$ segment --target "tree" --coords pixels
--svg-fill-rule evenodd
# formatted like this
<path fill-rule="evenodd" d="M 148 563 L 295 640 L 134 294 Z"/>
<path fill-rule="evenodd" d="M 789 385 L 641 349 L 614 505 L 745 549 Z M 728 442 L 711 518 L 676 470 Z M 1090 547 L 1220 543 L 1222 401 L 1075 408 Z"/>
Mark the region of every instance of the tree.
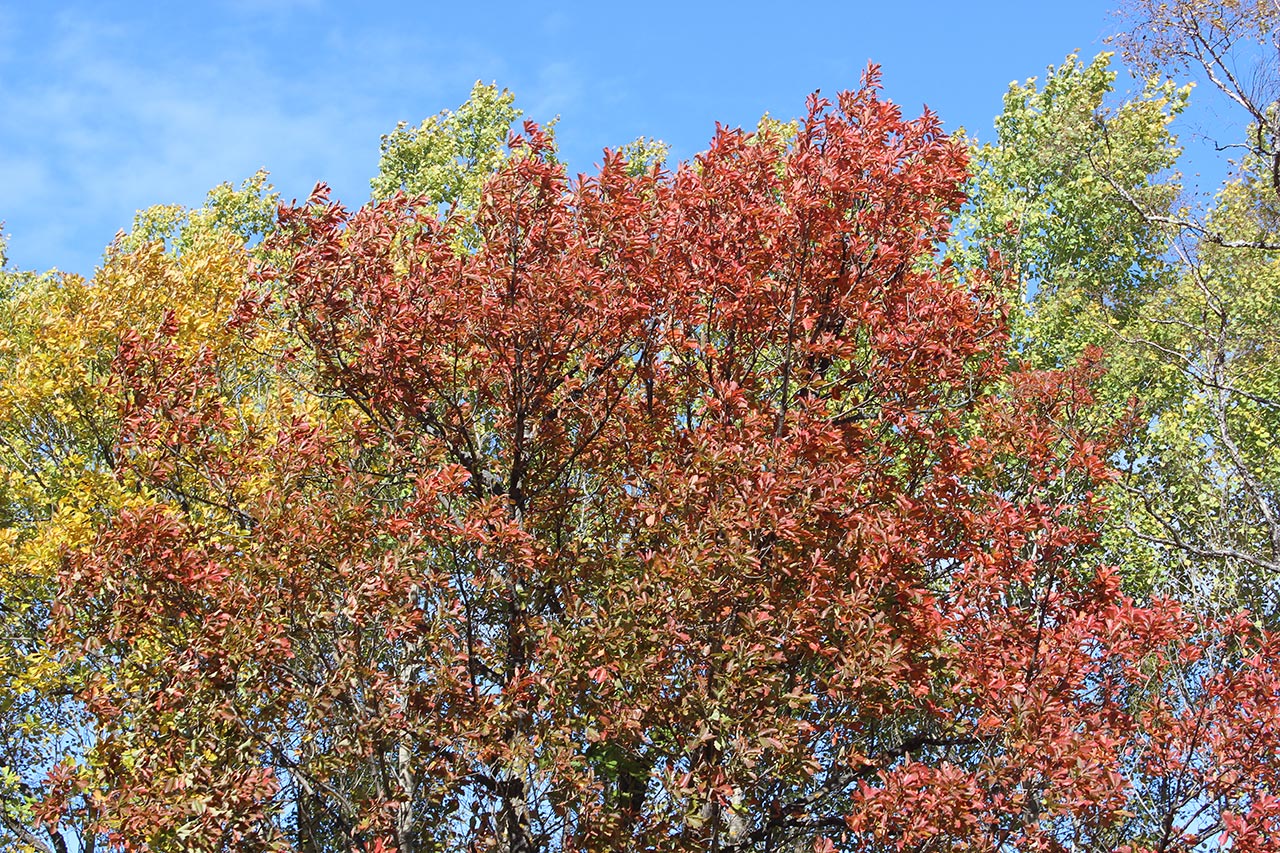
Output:
<path fill-rule="evenodd" d="M 1114 104 L 1116 74 L 1106 53 L 1085 64 L 1073 53 L 1058 67 L 1050 67 L 1042 84 L 1034 78 L 1010 87 L 991 142 L 970 141 L 973 159 L 969 201 L 958 222 L 967 242 L 952 254 L 966 268 L 984 266 L 989 252 L 999 253 L 1013 305 L 1014 346 L 1022 362 L 1039 370 L 1071 366 L 1092 346 L 1107 352 L 1107 369 L 1096 386 L 1095 418 L 1116 423 L 1129 416 L 1134 399 L 1140 399 L 1146 418 L 1159 422 L 1182 411 L 1183 396 L 1170 388 L 1171 376 L 1158 352 L 1134 342 L 1153 327 L 1143 314 L 1172 288 L 1177 273 L 1169 260 L 1166 234 L 1125 198 L 1167 210 L 1181 194 L 1173 168 L 1181 152 L 1169 126 L 1184 109 L 1189 92 L 1166 82 L 1150 82 L 1139 95 Z M 1170 568 L 1170 553 L 1134 538 L 1139 514 L 1118 483 L 1109 486 L 1110 526 L 1104 540 L 1107 559 L 1121 566 L 1132 591 L 1180 589 L 1186 574 Z M 1138 478 L 1154 491 L 1172 485 L 1153 471 Z M 1174 502 L 1183 503 L 1187 488 L 1176 488 Z M 1197 490 L 1202 479 L 1193 476 L 1187 486 Z M 1145 455 L 1131 444 L 1132 459 Z"/>
<path fill-rule="evenodd" d="M 94 528 L 92 545 L 65 553 L 51 643 L 88 672 L 79 695 L 99 734 L 87 763 L 56 767 L 39 819 L 51 826 L 76 795 L 97 805 L 97 830 L 116 848 L 158 850 L 919 850 L 1207 849 L 1223 835 L 1240 851 L 1262 851 L 1279 822 L 1276 639 L 1239 620 L 1196 627 L 1173 603 L 1137 606 L 1096 563 L 1097 491 L 1110 476 L 1088 412 L 1093 365 L 1015 372 L 1007 362 L 1006 306 L 997 283 L 937 260 L 963 196 L 966 154 L 929 113 L 911 122 L 880 96 L 874 69 L 863 87 L 830 103 L 815 96 L 793 139 L 768 122 L 755 134 L 720 128 L 707 152 L 670 174 L 607 152 L 598 175 L 570 184 L 545 133 L 530 124 L 469 211 L 396 195 L 351 213 L 319 191 L 305 205 L 285 207 L 264 252 L 277 260 L 228 312 L 235 346 L 185 346 L 178 314 L 123 336 L 111 369 L 118 407 L 115 475 L 126 495 Z M 235 358 L 266 334 L 279 334 L 277 380 L 246 389 Z"/>
<path fill-rule="evenodd" d="M 32 454 L 26 452 L 25 434 L 15 434 L 14 422 L 21 418 L 7 382 L 0 398 L 0 461 L 0 581 L 0 841 L 25 852 L 43 843 L 31 829 L 31 805 L 39 796 L 33 785 L 49 763 L 50 754 L 60 751 L 66 727 L 68 698 L 62 690 L 58 670 L 43 658 L 41 637 L 51 599 L 52 571 L 30 573 L 22 534 L 31 522 L 31 513 L 44 504 L 36 497 L 47 489 L 48 467 L 23 467 Z M 17 331 L 29 331 L 19 293 L 49 285 L 49 277 L 10 269 L 6 262 L 0 271 L 0 363 L 11 370 L 29 339 Z M 0 239 L 0 261 L 5 258 Z"/>
<path fill-rule="evenodd" d="M 1274 93 L 1265 87 L 1275 59 L 1246 49 L 1251 38 L 1265 45 L 1274 37 L 1274 8 L 1266 3 L 1134 3 L 1128 20 L 1133 28 L 1118 39 L 1130 61 L 1144 74 L 1196 65 L 1253 123 L 1232 174 L 1214 198 L 1203 203 L 1185 195 L 1172 169 L 1180 152 L 1168 126 L 1184 107 L 1189 88 L 1154 80 L 1139 95 L 1112 106 L 1114 79 L 1102 57 L 1083 68 L 1073 57 L 1050 73 L 1041 91 L 1032 82 L 1011 88 L 994 143 L 974 149 L 978 164 L 969 227 L 977 246 L 999 248 L 1010 262 L 1027 305 L 1020 349 L 1033 364 L 1069 364 L 1090 345 L 1108 351 L 1108 376 L 1099 391 L 1104 410 L 1119 418 L 1132 401 L 1134 430 L 1115 460 L 1125 476 L 1112 487 L 1108 550 L 1136 592 L 1155 589 L 1203 611 L 1224 614 L 1245 606 L 1271 626 L 1280 618 L 1280 479 L 1275 328 L 1280 252 L 1275 185 Z"/>
<path fill-rule="evenodd" d="M 1127 588 L 1141 596 L 1171 595 L 1210 620 L 1248 608 L 1249 615 L 1230 617 L 1275 626 L 1278 601 L 1271 516 L 1275 492 L 1274 318 L 1275 257 L 1266 251 L 1275 231 L 1262 157 L 1251 151 L 1204 215 L 1183 194 L 1173 167 L 1180 152 L 1168 127 L 1185 103 L 1190 88 L 1155 79 L 1138 95 L 1116 102 L 1107 56 L 1082 67 L 1074 57 L 1050 72 L 1040 89 L 1032 82 L 1011 87 L 994 143 L 976 146 L 973 202 L 962 222 L 974 244 L 961 254 L 972 265 L 986 248 L 998 247 L 1013 269 L 1014 291 L 1023 303 L 1016 347 L 1022 360 L 1041 367 L 1071 364 L 1092 346 L 1106 349 L 1106 377 L 1096 386 L 1098 418 L 1129 421 L 1128 434 L 1112 458 L 1123 474 L 1108 490 L 1102 551 L 1123 573 Z M 1235 818 L 1201 822 L 1196 816 L 1217 796 L 1212 786 L 1187 785 L 1182 774 L 1199 761 L 1202 767 L 1244 766 L 1192 733 L 1202 720 L 1181 725 L 1182 741 L 1174 750 L 1150 738 L 1137 748 L 1148 769 L 1133 776 L 1133 812 L 1147 825 L 1139 836 L 1158 849 L 1176 848 L 1181 826 L 1206 845 Z M 1221 707 L 1214 679 L 1245 666 L 1254 648 L 1236 649 L 1226 643 L 1192 665 L 1175 665 L 1154 676 L 1182 707 L 1220 707 L 1222 732 L 1232 732 L 1251 711 Z M 1264 781 L 1250 802 L 1273 803 L 1275 781 L 1271 771 L 1235 769 Z M 1147 12 L 1178 18 L 1195 4 L 1149 4 Z M 1247 747 L 1273 761 L 1274 749 L 1246 736 Z"/>
<path fill-rule="evenodd" d="M 73 797 L 61 829 L 52 831 L 35 823 L 32 808 L 44 794 L 41 783 L 51 768 L 89 760 L 96 734 L 75 694 L 83 673 L 76 658 L 50 646 L 46 634 L 58 584 L 57 573 L 66 555 L 91 544 L 95 529 L 130 499 L 129 487 L 115 476 L 119 401 L 110 363 L 128 330 L 155 331 L 164 316 L 172 317 L 173 342 L 184 354 L 205 350 L 219 354 L 225 382 L 247 381 L 261 357 L 224 329 L 226 316 L 241 291 L 251 258 L 245 245 L 261 237 L 274 215 L 275 202 L 262 172 L 237 189 L 227 184 L 212 190 L 206 205 L 193 211 L 161 206 L 141 212 L 131 232 L 118 237 L 91 281 L 75 275 L 4 272 L 0 303 L 0 488 L 0 669 L 0 843 L 13 850 L 46 852 L 93 849 L 96 806 L 90 798 Z"/>
<path fill-rule="evenodd" d="M 514 94 L 477 81 L 468 98 L 455 112 L 447 110 L 426 119 L 415 129 L 401 121 L 390 134 L 383 136 L 378 173 L 371 182 L 374 199 L 385 199 L 401 192 L 435 205 L 456 206 L 472 211 L 478 204 L 485 180 L 499 168 L 505 157 L 507 140 L 513 123 L 522 113 L 514 105 Z"/>
<path fill-rule="evenodd" d="M 1163 442 L 1172 478 L 1200 480 L 1189 501 L 1192 511 L 1151 498 L 1151 488 L 1129 487 L 1149 508 L 1156 527 L 1143 535 L 1150 541 L 1184 555 L 1227 590 L 1227 602 L 1241 601 L 1273 625 L 1280 616 L 1280 450 L 1273 437 L 1280 426 L 1280 392 L 1274 367 L 1280 343 L 1275 336 L 1277 287 L 1280 283 L 1280 56 L 1280 10 L 1273 2 L 1181 0 L 1170 3 L 1135 2 L 1127 11 L 1128 30 L 1116 37 L 1127 58 L 1142 72 L 1188 75 L 1210 83 L 1209 90 L 1236 110 L 1242 137 L 1218 144 L 1219 150 L 1242 152 L 1226 182 L 1207 205 L 1188 204 L 1169 211 L 1126 196 L 1123 200 L 1166 234 L 1177 271 L 1177 283 L 1163 307 L 1152 312 L 1161 333 L 1148 335 L 1181 386 L 1187 417 L 1173 418 L 1172 441 Z M 1192 464 L 1173 461 L 1183 452 Z"/>
<path fill-rule="evenodd" d="M 1275 193 L 1280 191 L 1280 76 L 1280 9 L 1273 0 L 1175 0 L 1171 2 L 1133 0 L 1126 10 L 1127 29 L 1115 37 L 1127 60 L 1143 74 L 1191 74 L 1201 77 L 1241 112 L 1250 130 L 1243 140 L 1222 142 L 1218 149 L 1244 149 Z M 1213 243 L 1236 242 L 1215 231 L 1202 230 L 1195 233 Z"/>
<path fill-rule="evenodd" d="M 988 251 L 998 251 L 1017 302 L 1026 304 L 1015 314 L 1019 350 L 1029 363 L 1042 368 L 1074 363 L 1086 347 L 1112 342 L 1101 329 L 1105 312 L 1126 323 L 1147 296 L 1168 278 L 1164 231 L 1123 200 L 1121 192 L 1152 207 L 1170 207 L 1181 191 L 1171 171 L 1181 153 L 1169 124 L 1184 110 L 1190 91 L 1167 82 L 1150 82 L 1139 95 L 1113 105 L 1116 76 L 1108 53 L 1084 63 L 1073 53 L 1058 67 L 1050 67 L 1042 84 L 1034 78 L 1010 85 L 992 142 L 970 141 L 974 161 L 969 201 L 960 223 L 969 242 L 965 265 L 984 264 Z"/>
<path fill-rule="evenodd" d="M 382 139 L 378 173 L 371 181 L 373 199 L 384 200 L 400 193 L 441 209 L 457 209 L 464 217 L 476 210 L 486 181 L 501 167 L 507 155 L 507 143 L 514 123 L 523 113 L 514 106 L 515 98 L 510 91 L 476 81 L 467 99 L 456 111 L 444 110 L 412 129 L 404 121 Z M 618 149 L 633 171 L 645 171 L 664 162 L 669 149 L 662 141 L 640 137 Z M 475 235 L 463 230 L 458 236 L 460 252 L 474 245 Z M 544 133 L 550 136 L 554 122 L 543 127 Z"/>

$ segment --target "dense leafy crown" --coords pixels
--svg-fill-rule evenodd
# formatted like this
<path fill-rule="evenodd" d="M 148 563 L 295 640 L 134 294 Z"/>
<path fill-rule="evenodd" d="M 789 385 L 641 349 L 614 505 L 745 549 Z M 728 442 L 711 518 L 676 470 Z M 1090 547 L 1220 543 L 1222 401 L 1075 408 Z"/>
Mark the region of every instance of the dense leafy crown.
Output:
<path fill-rule="evenodd" d="M 66 728 L 86 745 L 47 771 L 44 792 L 5 822 L 31 850 L 77 826 L 82 845 L 128 850 L 752 850 L 1210 850 L 1264 851 L 1280 831 L 1280 642 L 1239 616 L 1198 622 L 1171 601 L 1133 602 L 1100 558 L 1098 523 L 1112 437 L 1090 412 L 1098 351 L 1024 370 L 1010 360 L 1004 261 L 943 261 L 968 174 L 966 148 L 928 114 L 911 121 L 880 95 L 874 68 L 860 89 L 810 103 L 802 123 L 763 122 L 755 134 L 720 127 L 706 153 L 668 173 L 651 144 L 606 154 L 597 175 L 569 182 L 546 133 L 531 123 L 477 179 L 453 180 L 471 148 L 438 149 L 437 125 L 389 136 L 379 200 L 351 213 L 320 188 L 305 204 L 284 206 L 258 246 L 260 183 L 231 199 L 244 216 L 154 217 L 156 234 L 120 243 L 91 287 L 73 278 L 40 285 L 69 307 L 48 322 L 103 337 L 91 358 L 69 344 L 0 355 L 40 378 L 59 357 L 84 383 L 34 400 L 5 385 L 7 444 L 39 463 L 63 445 L 81 455 L 56 467 L 66 486 L 10 477 L 22 492 L 6 535 L 29 549 L 0 568 L 40 566 L 57 592 L 41 657 L 77 700 Z M 489 130 L 511 121 L 507 98 L 479 90 L 486 108 L 436 120 Z M 120 323 L 118 293 L 152 294 L 139 323 Z M 404 195 L 419 176 L 448 195 Z M 1141 240 L 1121 246 L 1121 265 L 1146 250 Z"/>

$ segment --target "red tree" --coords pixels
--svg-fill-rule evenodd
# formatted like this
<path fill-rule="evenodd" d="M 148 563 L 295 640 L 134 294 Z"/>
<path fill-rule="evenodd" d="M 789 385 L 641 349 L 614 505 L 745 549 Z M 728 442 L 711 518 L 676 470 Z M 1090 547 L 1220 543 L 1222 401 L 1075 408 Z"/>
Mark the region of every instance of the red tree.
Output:
<path fill-rule="evenodd" d="M 68 557 L 60 635 L 96 672 L 83 695 L 102 732 L 92 766 L 56 773 L 46 819 L 56 820 L 59 790 L 92 790 L 109 840 L 127 849 L 862 850 L 1194 849 L 1229 833 L 1237 850 L 1264 850 L 1278 818 L 1275 642 L 1240 624 L 1194 629 L 1171 604 L 1142 608 L 1121 596 L 1115 576 L 1091 567 L 1092 485 L 1107 475 L 1102 448 L 1076 427 L 1093 369 L 1024 375 L 1009 369 L 1001 296 L 987 281 L 964 281 L 939 257 L 965 181 L 965 155 L 929 114 L 910 122 L 879 96 L 875 78 L 833 105 L 814 97 L 796 139 L 720 129 L 707 152 L 675 172 L 634 175 L 611 153 L 597 176 L 569 183 L 536 126 L 485 188 L 474 253 L 458 250 L 459 220 L 400 198 L 349 213 L 319 192 L 304 206 L 282 209 L 275 251 L 291 260 L 246 295 L 236 319 L 244 334 L 283 317 L 294 344 L 281 356 L 279 386 L 246 390 L 210 356 L 183 359 L 165 335 L 127 341 L 116 363 L 126 401 L 121 461 L 149 495 L 105 525 L 92 549 Z"/>

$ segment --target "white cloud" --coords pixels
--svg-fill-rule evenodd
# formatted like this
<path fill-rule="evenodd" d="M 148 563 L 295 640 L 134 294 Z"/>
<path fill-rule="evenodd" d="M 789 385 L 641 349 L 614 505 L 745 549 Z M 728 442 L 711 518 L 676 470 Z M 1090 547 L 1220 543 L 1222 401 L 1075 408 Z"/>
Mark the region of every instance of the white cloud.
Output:
<path fill-rule="evenodd" d="M 19 85 L 0 88 L 0 214 L 15 224 L 12 256 L 19 262 L 38 246 L 41 254 L 63 237 L 75 244 L 62 246 L 65 265 L 86 269 L 117 228 L 128 226 L 135 209 L 155 203 L 197 203 L 209 187 L 226 180 L 238 180 L 265 166 L 298 186 L 286 188 L 302 194 L 310 190 L 309 182 L 323 177 L 351 147 L 355 133 L 369 140 L 369 172 L 376 157 L 377 132 L 358 99 L 350 100 L 321 81 L 313 92 L 309 80 L 282 80 L 246 51 L 178 61 L 156 56 L 140 56 L 131 50 L 126 28 L 65 14 L 57 22 L 56 39 L 45 47 L 42 64 Z M 27 225 L 47 219 L 56 210 L 60 227 Z M 50 266 L 55 258 L 41 257 L 37 265 Z"/>
<path fill-rule="evenodd" d="M 388 17 L 349 18 L 311 0 L 225 0 L 213 7 L 198 6 L 169 19 L 137 7 L 121 16 L 88 5 L 21 19 L 21 39 L 12 60 L 0 59 L 0 171 L 11 180 L 0 188 L 0 217 L 9 220 L 14 263 L 89 270 L 117 229 L 128 226 L 137 208 L 160 203 L 197 204 L 213 184 L 240 180 L 265 166 L 285 197 L 303 197 L 322 179 L 347 203 L 362 203 L 377 165 L 379 138 L 401 120 L 416 122 L 440 109 L 457 107 L 477 78 L 513 88 L 528 116 L 542 121 L 580 109 L 585 99 L 581 75 L 572 63 L 546 53 L 536 71 L 519 79 L 520 63 L 482 28 L 471 31 L 442 26 L 399 26 Z M 6 16 L 0 12 L 0 47 L 3 51 Z M 552 14 L 543 24 L 560 27 Z"/>

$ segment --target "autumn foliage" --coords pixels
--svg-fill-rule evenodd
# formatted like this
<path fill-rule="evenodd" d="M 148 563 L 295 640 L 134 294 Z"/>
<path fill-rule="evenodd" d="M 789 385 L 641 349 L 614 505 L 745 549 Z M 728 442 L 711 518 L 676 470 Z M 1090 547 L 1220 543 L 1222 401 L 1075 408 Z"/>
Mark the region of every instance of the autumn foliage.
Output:
<path fill-rule="evenodd" d="M 1000 282 L 962 277 L 943 259 L 966 176 L 966 154 L 929 113 L 910 121 L 880 96 L 875 74 L 832 104 L 814 97 L 796 135 L 719 129 L 707 152 L 672 171 L 635 169 L 611 152 L 596 175 L 569 180 L 542 131 L 529 124 L 471 212 L 398 195 L 351 213 L 319 191 L 303 205 L 283 207 L 261 265 L 222 320 L 235 345 L 187 346 L 175 318 L 124 335 L 112 368 L 119 501 L 86 545 L 63 552 L 52 642 L 85 669 L 79 692 L 97 738 L 90 757 L 54 768 L 39 819 L 51 826 L 84 801 L 102 843 L 129 850 L 858 850 L 1195 850 L 1267 851 L 1280 834 L 1280 647 L 1243 618 L 1199 625 L 1172 603 L 1135 604 L 1093 549 L 1110 436 L 1085 429 L 1096 356 L 1065 372 L 1021 372 L 1011 363 Z"/>

